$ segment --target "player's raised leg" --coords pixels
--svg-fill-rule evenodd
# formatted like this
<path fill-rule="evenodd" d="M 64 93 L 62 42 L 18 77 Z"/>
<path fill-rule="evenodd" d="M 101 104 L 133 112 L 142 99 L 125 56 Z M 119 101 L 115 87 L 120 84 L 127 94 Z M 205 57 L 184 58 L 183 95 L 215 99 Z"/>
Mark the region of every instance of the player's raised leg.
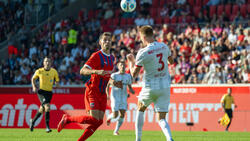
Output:
<path fill-rule="evenodd" d="M 97 129 L 99 127 L 103 124 L 104 111 L 96 110 L 90 110 L 90 115 L 97 120 L 97 122 L 90 124 L 89 125 L 85 130 L 81 137 L 77 140 L 80 141 L 84 141 L 90 137 Z"/>
<path fill-rule="evenodd" d="M 87 124 L 94 124 L 100 121 L 97 120 L 97 119 L 92 116 L 88 115 L 80 116 L 71 116 L 64 114 L 62 117 L 61 121 L 59 123 L 57 129 L 59 133 L 67 124 L 72 123 Z"/>
<path fill-rule="evenodd" d="M 111 122 L 111 120 L 115 120 L 118 116 L 118 111 L 116 111 L 112 112 L 112 113 L 108 115 L 106 122 L 107 125 L 109 126 Z"/>

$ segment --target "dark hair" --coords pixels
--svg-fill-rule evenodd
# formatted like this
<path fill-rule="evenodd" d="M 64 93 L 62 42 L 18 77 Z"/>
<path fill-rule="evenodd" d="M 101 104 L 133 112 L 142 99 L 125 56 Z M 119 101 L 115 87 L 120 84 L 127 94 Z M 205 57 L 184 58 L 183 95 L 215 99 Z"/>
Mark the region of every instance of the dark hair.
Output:
<path fill-rule="evenodd" d="M 152 37 L 153 35 L 153 29 L 150 25 L 146 25 L 141 27 L 140 26 L 139 32 L 145 36 L 148 37 Z"/>

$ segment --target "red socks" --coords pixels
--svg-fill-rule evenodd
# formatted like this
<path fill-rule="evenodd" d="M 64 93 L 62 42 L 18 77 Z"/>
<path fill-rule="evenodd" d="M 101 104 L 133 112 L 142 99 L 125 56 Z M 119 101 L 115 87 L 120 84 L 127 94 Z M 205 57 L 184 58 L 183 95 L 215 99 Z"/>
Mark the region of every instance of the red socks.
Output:
<path fill-rule="evenodd" d="M 67 123 L 71 123 L 74 122 L 72 123 L 76 122 L 82 124 L 93 124 L 98 122 L 98 120 L 91 116 L 71 116 L 73 117 L 68 117 Z"/>
<path fill-rule="evenodd" d="M 71 116 L 73 117 L 69 117 L 68 116 L 67 123 L 72 123 L 76 122 L 82 124 L 89 124 L 89 126 L 87 127 L 82 135 L 78 140 L 79 141 L 84 141 L 88 138 L 95 132 L 98 127 L 102 125 L 103 121 L 104 120 L 98 120 L 91 116 Z"/>
<path fill-rule="evenodd" d="M 90 137 L 96 130 L 98 127 L 102 125 L 103 121 L 104 120 L 97 120 L 99 121 L 93 124 L 91 124 L 87 127 L 82 135 L 78 140 L 79 141 L 84 141 Z"/>

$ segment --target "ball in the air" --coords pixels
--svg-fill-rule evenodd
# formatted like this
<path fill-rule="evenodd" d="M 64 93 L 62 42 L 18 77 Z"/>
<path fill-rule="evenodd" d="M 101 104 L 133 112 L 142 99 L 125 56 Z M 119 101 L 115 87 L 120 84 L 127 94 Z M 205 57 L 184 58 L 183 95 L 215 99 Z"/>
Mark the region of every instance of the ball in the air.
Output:
<path fill-rule="evenodd" d="M 121 1 L 120 5 L 122 10 L 125 12 L 133 12 L 135 10 L 136 6 L 136 0 L 121 0 Z"/>

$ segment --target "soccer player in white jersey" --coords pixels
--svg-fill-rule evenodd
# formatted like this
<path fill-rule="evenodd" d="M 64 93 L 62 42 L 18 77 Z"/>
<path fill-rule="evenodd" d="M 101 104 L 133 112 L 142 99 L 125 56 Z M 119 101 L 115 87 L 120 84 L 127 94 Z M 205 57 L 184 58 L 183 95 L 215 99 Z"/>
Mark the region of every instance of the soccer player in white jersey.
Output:
<path fill-rule="evenodd" d="M 145 25 L 147 26 L 142 26 L 139 30 L 140 38 L 142 42 L 143 46 L 138 52 L 135 60 L 133 54 L 128 54 L 127 57 L 129 64 L 130 70 L 132 77 L 137 77 L 142 66 L 144 69 L 143 83 L 142 89 L 138 97 L 138 107 L 135 126 L 136 130 L 136 141 L 141 141 L 142 132 L 142 128 L 144 123 L 144 112 L 148 106 L 152 103 L 154 103 L 154 108 L 157 115 L 158 123 L 166 137 L 167 141 L 173 141 L 171 134 L 170 128 L 166 120 L 166 113 L 168 112 L 168 108 L 170 103 L 170 86 L 171 80 L 168 68 L 168 63 L 172 64 L 173 60 L 171 56 L 171 52 L 167 45 L 163 43 L 157 42 L 154 39 L 153 30 L 151 26 Z"/>
<path fill-rule="evenodd" d="M 128 87 L 130 92 L 133 94 L 135 93 L 131 85 L 132 83 L 132 78 L 130 74 L 125 73 L 125 61 L 120 61 L 117 65 L 119 70 L 118 72 L 111 74 L 111 79 L 115 80 L 116 81 L 122 81 L 123 87 L 122 89 L 114 86 L 112 86 L 111 91 L 111 97 L 110 95 L 112 113 L 108 116 L 107 121 L 107 125 L 109 125 L 111 121 L 112 120 L 116 121 L 118 119 L 115 129 L 113 133 L 115 135 L 119 135 L 119 132 L 118 132 L 122 124 L 123 124 L 125 113 L 127 109 L 127 98 L 128 94 L 127 91 L 127 87 Z M 109 99 L 109 89 L 110 83 L 107 84 L 106 91 L 107 96 Z M 119 113 L 119 120 L 118 117 L 118 111 Z"/>

